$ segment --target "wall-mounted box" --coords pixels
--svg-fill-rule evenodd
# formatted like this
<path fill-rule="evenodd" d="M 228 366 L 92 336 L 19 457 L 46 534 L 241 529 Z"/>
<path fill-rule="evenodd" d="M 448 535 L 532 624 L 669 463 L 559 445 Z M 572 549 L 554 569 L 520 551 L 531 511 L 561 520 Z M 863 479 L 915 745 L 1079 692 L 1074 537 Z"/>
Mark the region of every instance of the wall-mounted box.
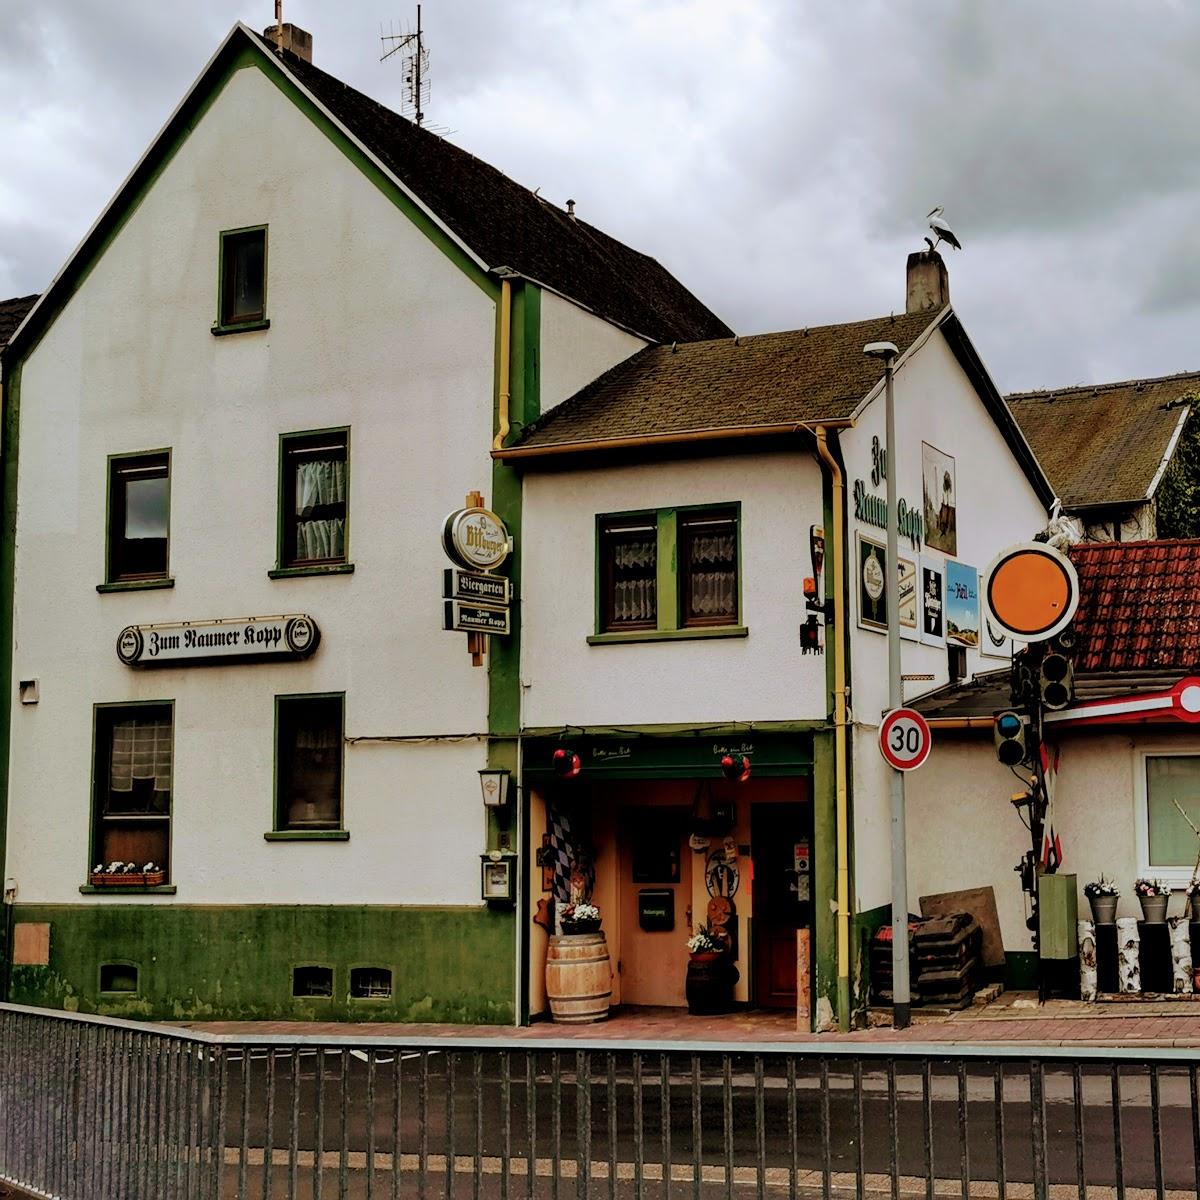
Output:
<path fill-rule="evenodd" d="M 642 930 L 652 932 L 668 932 L 674 930 L 675 926 L 674 904 L 675 894 L 673 889 L 641 889 L 638 893 L 638 915 L 639 925 Z"/>

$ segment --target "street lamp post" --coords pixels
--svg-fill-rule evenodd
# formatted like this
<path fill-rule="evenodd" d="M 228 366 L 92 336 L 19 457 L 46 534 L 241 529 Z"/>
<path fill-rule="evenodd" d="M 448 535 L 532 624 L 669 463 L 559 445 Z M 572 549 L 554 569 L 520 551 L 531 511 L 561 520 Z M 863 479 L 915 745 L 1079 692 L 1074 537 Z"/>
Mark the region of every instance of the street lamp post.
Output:
<path fill-rule="evenodd" d="M 885 377 L 885 460 L 887 523 L 887 564 L 885 573 L 887 620 L 889 711 L 903 706 L 899 617 L 898 537 L 895 416 L 893 376 L 898 349 L 892 342 L 874 342 L 864 346 L 864 353 L 883 362 Z M 892 923 L 893 930 L 892 955 L 893 1024 L 896 1029 L 907 1028 L 910 1022 L 910 982 L 907 927 L 908 907 L 906 848 L 906 807 L 904 773 L 892 767 L 890 785 L 891 809 Z"/>

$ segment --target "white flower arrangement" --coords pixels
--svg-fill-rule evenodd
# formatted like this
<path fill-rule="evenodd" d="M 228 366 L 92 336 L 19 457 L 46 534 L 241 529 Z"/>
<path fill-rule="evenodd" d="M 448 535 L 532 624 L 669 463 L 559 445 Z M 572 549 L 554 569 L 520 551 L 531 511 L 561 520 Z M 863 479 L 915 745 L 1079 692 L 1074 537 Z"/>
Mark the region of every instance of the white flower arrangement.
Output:
<path fill-rule="evenodd" d="M 573 911 L 570 919 L 577 922 L 596 921 L 600 920 L 600 912 L 597 906 L 587 903 L 578 903 L 573 906 Z"/>
<path fill-rule="evenodd" d="M 723 953 L 727 948 L 724 941 L 717 937 L 707 925 L 702 925 L 692 937 L 688 939 L 686 945 L 690 954 L 713 953 Z"/>

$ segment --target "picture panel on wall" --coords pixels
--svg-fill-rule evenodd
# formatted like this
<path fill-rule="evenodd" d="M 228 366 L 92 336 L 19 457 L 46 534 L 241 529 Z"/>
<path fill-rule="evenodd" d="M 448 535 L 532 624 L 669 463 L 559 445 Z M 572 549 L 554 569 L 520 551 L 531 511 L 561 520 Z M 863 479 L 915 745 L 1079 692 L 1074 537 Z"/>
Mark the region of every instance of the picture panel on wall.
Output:
<path fill-rule="evenodd" d="M 926 545 L 951 556 L 957 554 L 955 459 L 927 443 L 922 442 L 923 507 Z"/>
<path fill-rule="evenodd" d="M 888 621 L 886 587 L 887 551 L 886 546 L 864 536 L 860 532 L 857 536 L 857 552 L 855 561 L 857 566 L 858 620 L 860 627 L 886 633 Z"/>
<path fill-rule="evenodd" d="M 920 619 L 918 597 L 918 573 L 917 564 L 909 559 L 899 557 L 897 566 L 898 570 L 898 621 L 901 638 L 914 641 L 920 638 Z"/>
<path fill-rule="evenodd" d="M 946 637 L 949 642 L 977 649 L 980 644 L 980 615 L 978 577 L 978 569 L 959 562 L 946 561 Z"/>
<path fill-rule="evenodd" d="M 982 655 L 989 657 L 1007 660 L 1011 660 L 1013 652 L 1013 643 L 1011 638 L 997 630 L 985 613 L 981 611 L 980 649 Z M 979 580 L 980 596 L 982 593 L 984 580 L 981 574 Z"/>
<path fill-rule="evenodd" d="M 920 591 L 919 603 L 921 624 L 920 629 L 920 640 L 925 644 L 940 647 L 945 647 L 945 587 L 944 566 L 941 560 L 922 556 L 919 563 Z"/>

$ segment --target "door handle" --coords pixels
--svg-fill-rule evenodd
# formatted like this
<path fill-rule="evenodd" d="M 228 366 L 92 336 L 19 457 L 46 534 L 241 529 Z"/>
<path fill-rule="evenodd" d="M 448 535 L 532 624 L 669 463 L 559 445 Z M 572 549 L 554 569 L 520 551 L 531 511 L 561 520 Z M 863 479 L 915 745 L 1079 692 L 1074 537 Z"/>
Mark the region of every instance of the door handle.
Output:
<path fill-rule="evenodd" d="M 693 906 L 689 903 L 686 908 L 685 916 L 687 927 L 690 931 L 693 927 Z"/>

